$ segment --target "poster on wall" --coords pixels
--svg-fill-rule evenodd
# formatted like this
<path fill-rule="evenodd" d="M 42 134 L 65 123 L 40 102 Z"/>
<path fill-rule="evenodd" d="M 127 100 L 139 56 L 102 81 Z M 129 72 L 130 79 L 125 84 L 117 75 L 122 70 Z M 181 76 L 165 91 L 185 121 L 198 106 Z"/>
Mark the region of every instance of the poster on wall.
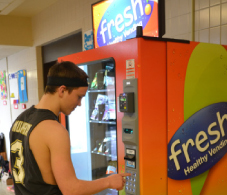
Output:
<path fill-rule="evenodd" d="M 204 43 L 191 42 L 190 45 L 173 43 L 168 43 L 167 50 L 167 66 L 168 71 L 167 75 L 168 99 L 168 176 L 168 195 L 174 195 L 180 193 L 190 195 L 211 195 L 215 194 L 222 195 L 227 194 L 227 181 L 226 177 L 227 169 L 226 163 L 227 159 L 227 79 L 226 75 L 227 71 L 227 46 Z"/>
<path fill-rule="evenodd" d="M 20 103 L 23 103 L 28 102 L 27 93 L 27 82 L 26 84 L 27 77 L 26 70 L 19 70 L 18 73 L 18 83 L 19 93 L 19 97 Z"/>
<path fill-rule="evenodd" d="M 87 31 L 84 33 L 84 50 L 89 50 L 94 48 L 93 41 L 93 31 L 91 30 Z"/>
<path fill-rule="evenodd" d="M 10 94 L 10 98 L 11 104 L 12 104 L 16 103 L 14 102 L 19 103 L 19 97 L 18 82 L 18 72 L 13 73 L 9 74 L 9 82 Z"/>
<path fill-rule="evenodd" d="M 7 92 L 6 77 L 6 71 L 0 71 L 0 82 L 1 96 L 1 100 L 6 100 L 7 98 Z"/>

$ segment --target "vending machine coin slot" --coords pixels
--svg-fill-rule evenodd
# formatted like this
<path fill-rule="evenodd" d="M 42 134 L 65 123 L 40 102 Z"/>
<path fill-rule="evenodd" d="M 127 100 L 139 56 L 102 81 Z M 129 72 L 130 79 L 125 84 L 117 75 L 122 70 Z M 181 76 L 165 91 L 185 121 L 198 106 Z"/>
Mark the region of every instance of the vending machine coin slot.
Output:
<path fill-rule="evenodd" d="M 122 112 L 133 113 L 135 111 L 134 108 L 134 93 L 132 92 L 126 92 L 124 93 L 123 93 L 119 95 L 120 107 L 120 111 Z"/>

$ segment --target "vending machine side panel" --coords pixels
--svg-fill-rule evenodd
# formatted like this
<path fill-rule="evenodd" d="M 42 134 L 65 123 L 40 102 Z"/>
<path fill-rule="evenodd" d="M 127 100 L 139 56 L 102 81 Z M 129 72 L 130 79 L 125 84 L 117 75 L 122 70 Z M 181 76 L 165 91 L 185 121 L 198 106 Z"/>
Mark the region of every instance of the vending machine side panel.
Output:
<path fill-rule="evenodd" d="M 190 44 L 172 43 L 167 44 L 167 77 L 168 117 L 168 143 L 167 147 L 168 153 L 168 195 L 173 195 L 181 193 L 187 195 L 200 195 L 227 194 L 226 164 L 227 158 L 226 152 L 227 144 L 226 136 L 227 128 L 226 119 L 227 109 L 226 105 L 227 99 L 227 93 L 226 89 L 227 85 L 226 69 L 227 59 L 227 47 L 222 45 L 196 42 L 190 42 Z M 213 134 L 214 130 L 216 134 Z"/>
<path fill-rule="evenodd" d="M 138 66 L 139 71 L 138 84 L 138 97 L 139 119 L 139 144 L 140 188 L 140 194 L 144 195 L 153 194 L 167 194 L 167 147 L 166 149 L 167 141 L 167 112 L 166 114 L 167 105 L 166 92 L 167 94 L 166 81 L 166 60 L 167 62 L 166 53 L 166 41 L 155 41 L 143 39 L 141 38 L 139 42 L 139 50 L 138 54 L 139 62 Z"/>
<path fill-rule="evenodd" d="M 184 121 L 184 113 L 183 115 L 184 109 L 184 83 L 186 72 L 187 64 L 190 58 L 191 52 L 197 44 L 187 44 L 167 43 L 167 85 L 168 91 L 167 89 L 168 105 L 167 109 L 168 125 L 168 133 L 167 137 L 168 143 L 172 137 Z M 168 194 L 173 195 L 180 192 L 187 192 L 187 194 L 191 194 L 191 188 L 189 180 L 184 180 L 178 181 L 168 178 Z"/>

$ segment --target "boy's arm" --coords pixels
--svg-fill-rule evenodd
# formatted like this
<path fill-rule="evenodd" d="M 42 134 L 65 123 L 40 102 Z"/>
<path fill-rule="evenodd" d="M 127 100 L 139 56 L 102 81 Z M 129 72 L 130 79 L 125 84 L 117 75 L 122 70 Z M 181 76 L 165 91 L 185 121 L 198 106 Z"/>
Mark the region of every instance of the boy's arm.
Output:
<path fill-rule="evenodd" d="M 52 169 L 55 179 L 60 189 L 64 195 L 79 195 L 94 194 L 107 188 L 111 188 L 119 190 L 123 189 L 125 181 L 124 177 L 131 174 L 115 174 L 108 177 L 96 180 L 90 181 L 79 180 L 76 176 L 72 163 L 71 159 L 70 150 L 70 142 L 69 135 L 66 129 L 58 123 L 56 123 L 50 127 L 50 132 L 52 128 L 53 133 L 48 135 L 50 136 L 47 145 L 50 151 L 50 157 Z"/>

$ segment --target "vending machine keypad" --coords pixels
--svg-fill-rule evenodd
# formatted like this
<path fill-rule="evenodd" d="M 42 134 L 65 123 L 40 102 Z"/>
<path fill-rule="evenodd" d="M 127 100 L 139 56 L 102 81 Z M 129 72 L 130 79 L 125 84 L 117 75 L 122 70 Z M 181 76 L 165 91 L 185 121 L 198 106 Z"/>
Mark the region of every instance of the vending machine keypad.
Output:
<path fill-rule="evenodd" d="M 136 192 L 136 183 L 137 179 L 136 178 L 136 172 L 130 170 L 126 170 L 126 172 L 131 174 L 131 176 L 127 176 L 126 179 L 125 189 L 126 193 L 131 194 L 135 194 Z"/>

